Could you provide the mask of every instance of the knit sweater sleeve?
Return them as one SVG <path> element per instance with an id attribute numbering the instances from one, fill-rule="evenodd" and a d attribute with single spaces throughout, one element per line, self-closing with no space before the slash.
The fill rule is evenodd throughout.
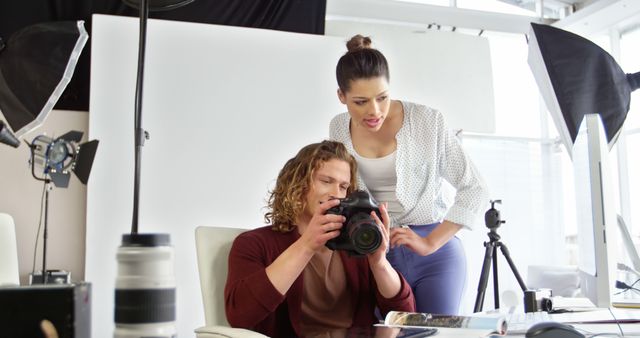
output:
<path id="1" fill-rule="evenodd" d="M 413 294 L 411 288 L 408 283 L 400 273 L 398 273 L 401 281 L 401 288 L 397 295 L 393 297 L 389 298 L 385 298 L 377 291 L 377 287 L 375 287 L 376 293 L 376 297 L 378 306 L 383 317 L 390 311 L 398 311 L 415 312 L 416 308 L 415 299 Z"/>
<path id="2" fill-rule="evenodd" d="M 266 272 L 267 258 L 270 254 L 269 249 L 259 237 L 249 232 L 238 236 L 232 246 L 229 256 L 228 275 L 224 293 L 226 316 L 231 326 L 250 329 L 256 326 L 268 316 L 273 313 L 280 304 L 285 300 L 285 296 L 280 294 L 268 278 Z"/>

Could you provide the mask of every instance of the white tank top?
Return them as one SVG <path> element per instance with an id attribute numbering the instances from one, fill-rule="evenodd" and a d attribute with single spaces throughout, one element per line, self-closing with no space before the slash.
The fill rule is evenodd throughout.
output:
<path id="1" fill-rule="evenodd" d="M 358 163 L 358 169 L 359 173 L 370 192 L 376 201 L 381 202 L 387 202 L 389 214 L 393 218 L 397 217 L 404 212 L 404 208 L 397 198 L 396 189 L 397 176 L 395 167 L 396 163 L 396 150 L 390 154 L 379 158 L 364 158 L 355 152 L 355 157 Z"/>

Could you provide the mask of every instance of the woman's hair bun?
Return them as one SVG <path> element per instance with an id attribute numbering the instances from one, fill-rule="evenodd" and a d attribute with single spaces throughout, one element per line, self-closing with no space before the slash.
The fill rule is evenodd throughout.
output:
<path id="1" fill-rule="evenodd" d="M 355 52 L 363 49 L 370 48 L 371 48 L 371 40 L 369 37 L 365 37 L 359 34 L 354 36 L 348 41 L 346 45 L 349 53 L 351 52 Z"/>

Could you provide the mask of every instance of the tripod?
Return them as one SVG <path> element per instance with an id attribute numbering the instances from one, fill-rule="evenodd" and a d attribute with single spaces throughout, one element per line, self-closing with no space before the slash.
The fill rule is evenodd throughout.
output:
<path id="1" fill-rule="evenodd" d="M 500 250 L 507 261 L 523 292 L 528 289 L 525 284 L 510 256 L 507 246 L 500 241 L 500 237 L 497 232 L 497 228 L 506 221 L 500 219 L 500 214 L 499 210 L 495 209 L 495 203 L 501 203 L 501 200 L 491 200 L 491 208 L 485 214 L 485 224 L 491 230 L 487 234 L 489 237 L 489 242 L 484 242 L 485 250 L 483 265 L 478 287 L 478 291 L 474 308 L 474 312 L 478 312 L 482 311 L 489 274 L 491 267 L 490 263 L 492 260 L 493 266 L 493 280 L 495 308 L 499 309 L 499 289 L 498 282 L 497 249 L 500 248 Z"/>

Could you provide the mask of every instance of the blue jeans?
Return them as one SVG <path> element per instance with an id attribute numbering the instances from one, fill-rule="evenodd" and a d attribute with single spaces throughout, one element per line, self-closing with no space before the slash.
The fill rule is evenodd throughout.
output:
<path id="1" fill-rule="evenodd" d="M 388 252 L 387 258 L 394 268 L 401 273 L 410 285 L 416 299 L 417 311 L 426 313 L 445 314 L 458 314 L 466 280 L 466 256 L 459 238 L 454 237 L 434 253 L 426 256 L 419 255 L 404 246 L 395 247 Z M 410 228 L 423 238 L 427 235 L 440 223 L 425 225 L 410 225 Z"/>

